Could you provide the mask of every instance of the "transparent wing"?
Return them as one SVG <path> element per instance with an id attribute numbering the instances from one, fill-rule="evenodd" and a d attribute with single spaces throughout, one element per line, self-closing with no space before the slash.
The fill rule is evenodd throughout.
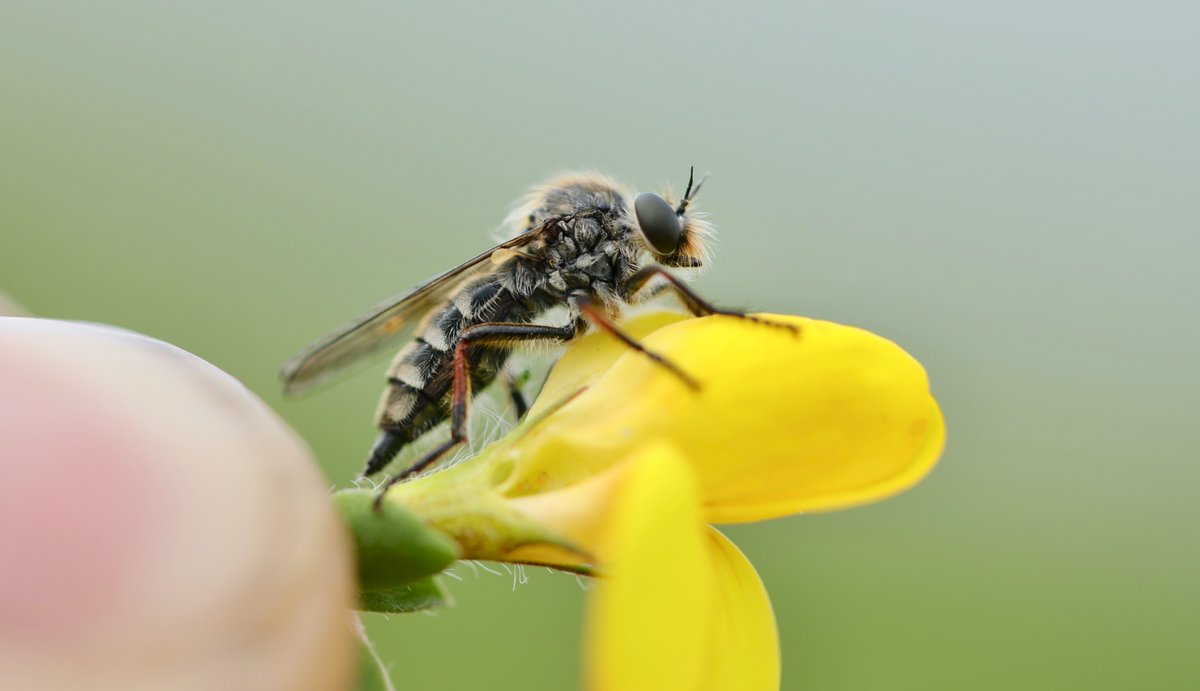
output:
<path id="1" fill-rule="evenodd" d="M 542 227 L 515 237 L 477 256 L 457 267 L 425 282 L 408 292 L 380 303 L 364 314 L 311 344 L 284 364 L 280 372 L 286 395 L 297 394 L 329 380 L 363 357 L 409 338 L 428 313 L 446 302 L 457 288 L 464 283 L 495 270 L 495 265 L 512 257 L 513 253 L 505 251 L 523 246 L 540 236 Z"/>

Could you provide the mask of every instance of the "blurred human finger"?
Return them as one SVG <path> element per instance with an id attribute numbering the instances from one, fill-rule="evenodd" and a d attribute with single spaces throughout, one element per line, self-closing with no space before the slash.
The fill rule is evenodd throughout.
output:
<path id="1" fill-rule="evenodd" d="M 203 360 L 163 342 L 111 327 L 25 318 L 0 318 L 0 689 L 330 689 L 349 687 L 357 657 L 348 611 L 355 600 L 349 544 L 327 498 L 326 485 L 304 444 L 268 407 L 233 378 Z"/>

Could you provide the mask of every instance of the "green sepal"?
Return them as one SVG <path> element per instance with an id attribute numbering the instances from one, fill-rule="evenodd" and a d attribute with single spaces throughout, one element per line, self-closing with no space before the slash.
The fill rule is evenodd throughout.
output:
<path id="1" fill-rule="evenodd" d="M 345 490 L 333 494 L 334 505 L 339 509 L 350 528 L 355 544 L 360 590 L 365 593 L 375 591 L 395 591 L 398 587 L 420 581 L 440 572 L 460 555 L 457 544 L 442 532 L 428 526 L 414 515 L 396 503 L 387 503 L 378 510 L 373 507 L 374 494 L 360 490 Z"/>
<path id="2" fill-rule="evenodd" d="M 358 608 L 363 611 L 391 614 L 407 613 L 443 607 L 451 604 L 450 596 L 433 577 L 396 587 L 361 591 Z"/>

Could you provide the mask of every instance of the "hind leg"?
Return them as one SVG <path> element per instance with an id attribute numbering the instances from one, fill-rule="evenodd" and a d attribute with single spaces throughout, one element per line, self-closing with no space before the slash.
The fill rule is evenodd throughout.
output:
<path id="1" fill-rule="evenodd" d="M 461 332 L 454 351 L 453 364 L 453 393 L 451 411 L 451 438 L 431 450 L 402 472 L 391 478 L 379 489 L 373 504 L 378 509 L 388 489 L 427 468 L 453 448 L 468 441 L 467 426 L 467 407 L 470 397 L 470 382 L 467 350 L 471 344 L 485 345 L 538 340 L 569 340 L 575 336 L 576 328 L 574 322 L 561 326 L 552 326 L 522 323 L 488 322 L 469 327 Z"/>

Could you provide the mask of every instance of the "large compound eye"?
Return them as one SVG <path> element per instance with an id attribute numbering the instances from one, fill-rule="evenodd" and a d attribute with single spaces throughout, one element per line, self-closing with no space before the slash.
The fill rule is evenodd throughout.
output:
<path id="1" fill-rule="evenodd" d="M 675 209 L 661 197 L 653 193 L 645 192 L 637 196 L 634 207 L 636 218 L 643 234 L 655 253 L 662 255 L 669 255 L 677 250 L 681 239 L 682 227 Z"/>

